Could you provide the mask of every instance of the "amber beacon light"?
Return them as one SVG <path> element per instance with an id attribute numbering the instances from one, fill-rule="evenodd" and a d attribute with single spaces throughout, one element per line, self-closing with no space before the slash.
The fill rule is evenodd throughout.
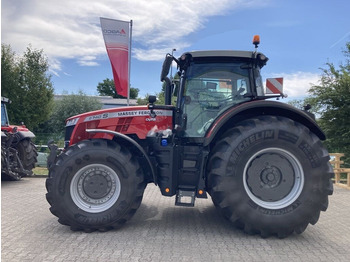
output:
<path id="1" fill-rule="evenodd" d="M 253 39 L 253 43 L 255 46 L 256 49 L 260 43 L 260 36 L 258 35 L 254 35 Z"/>

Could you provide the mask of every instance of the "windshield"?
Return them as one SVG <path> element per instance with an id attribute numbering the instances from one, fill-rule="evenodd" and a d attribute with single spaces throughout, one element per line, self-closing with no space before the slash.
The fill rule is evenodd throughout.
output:
<path id="1" fill-rule="evenodd" d="M 192 63 L 186 74 L 183 111 L 187 116 L 186 136 L 193 137 L 203 137 L 211 124 L 217 116 L 233 105 L 252 99 L 247 95 L 251 93 L 249 78 L 249 70 L 240 68 L 243 63 L 220 63 Z"/>
<path id="2" fill-rule="evenodd" d="M 5 104 L 3 103 L 1 103 L 1 126 L 5 126 L 8 125 L 8 118 Z"/>

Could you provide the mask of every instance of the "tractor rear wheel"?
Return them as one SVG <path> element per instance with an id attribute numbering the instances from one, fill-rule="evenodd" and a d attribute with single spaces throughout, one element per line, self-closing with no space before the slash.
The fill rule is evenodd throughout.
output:
<path id="1" fill-rule="evenodd" d="M 333 174 L 327 150 L 323 146 L 319 139 L 304 126 L 284 117 L 262 116 L 241 122 L 239 125 L 227 131 L 215 146 L 208 165 L 208 184 L 209 192 L 215 205 L 221 210 L 225 217 L 249 234 L 259 233 L 263 238 L 273 235 L 283 238 L 293 233 L 302 233 L 310 223 L 315 224 L 318 220 L 321 211 L 325 211 L 328 206 L 328 197 L 333 191 L 333 185 L 331 181 Z"/>
<path id="2" fill-rule="evenodd" d="M 24 169 L 31 172 L 32 174 L 32 169 L 35 168 L 35 164 L 37 161 L 37 157 L 38 155 L 37 150 L 35 146 L 30 139 L 23 139 L 17 144 L 16 148 L 18 152 L 18 155 L 22 163 Z M 28 175 L 25 173 L 21 173 L 22 177 Z"/>
<path id="3" fill-rule="evenodd" d="M 51 166 L 46 184 L 47 192 L 46 196 L 47 200 L 51 206 L 50 211 L 59 218 L 59 223 L 70 226 L 72 230 L 83 230 L 88 233 L 95 230 L 106 231 L 120 226 L 133 216 L 141 203 L 145 186 L 144 176 L 139 164 L 132 155 L 129 150 L 112 141 L 99 139 L 83 141 L 71 147 L 59 156 L 54 165 Z"/>

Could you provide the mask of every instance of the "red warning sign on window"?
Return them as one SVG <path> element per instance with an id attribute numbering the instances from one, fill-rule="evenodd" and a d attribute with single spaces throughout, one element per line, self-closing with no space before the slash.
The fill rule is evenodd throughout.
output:
<path id="1" fill-rule="evenodd" d="M 266 94 L 282 94 L 283 92 L 283 78 L 267 78 L 266 81 Z"/>

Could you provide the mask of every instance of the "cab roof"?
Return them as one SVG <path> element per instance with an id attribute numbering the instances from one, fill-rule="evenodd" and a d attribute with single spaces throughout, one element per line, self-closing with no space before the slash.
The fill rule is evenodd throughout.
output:
<path id="1" fill-rule="evenodd" d="M 260 54 L 260 55 L 264 55 L 262 53 L 258 52 L 255 54 L 255 52 L 249 51 L 245 51 L 227 50 L 211 50 L 207 51 L 197 51 L 187 52 L 184 54 L 192 54 L 190 55 L 194 58 L 207 57 L 228 57 L 247 58 L 251 58 L 255 57 Z"/>
<path id="2" fill-rule="evenodd" d="M 196 60 L 204 60 L 208 59 L 210 60 L 219 58 L 219 61 L 229 60 L 233 59 L 238 60 L 243 60 L 256 61 L 260 68 L 261 68 L 265 65 L 268 60 L 268 59 L 263 53 L 250 51 L 246 51 L 226 50 L 211 50 L 207 51 L 197 51 L 187 52 L 182 55 L 179 60 L 180 60 L 180 67 L 181 65 L 181 60 L 185 59 L 186 61 L 185 57 L 191 57 L 191 59 Z"/>

